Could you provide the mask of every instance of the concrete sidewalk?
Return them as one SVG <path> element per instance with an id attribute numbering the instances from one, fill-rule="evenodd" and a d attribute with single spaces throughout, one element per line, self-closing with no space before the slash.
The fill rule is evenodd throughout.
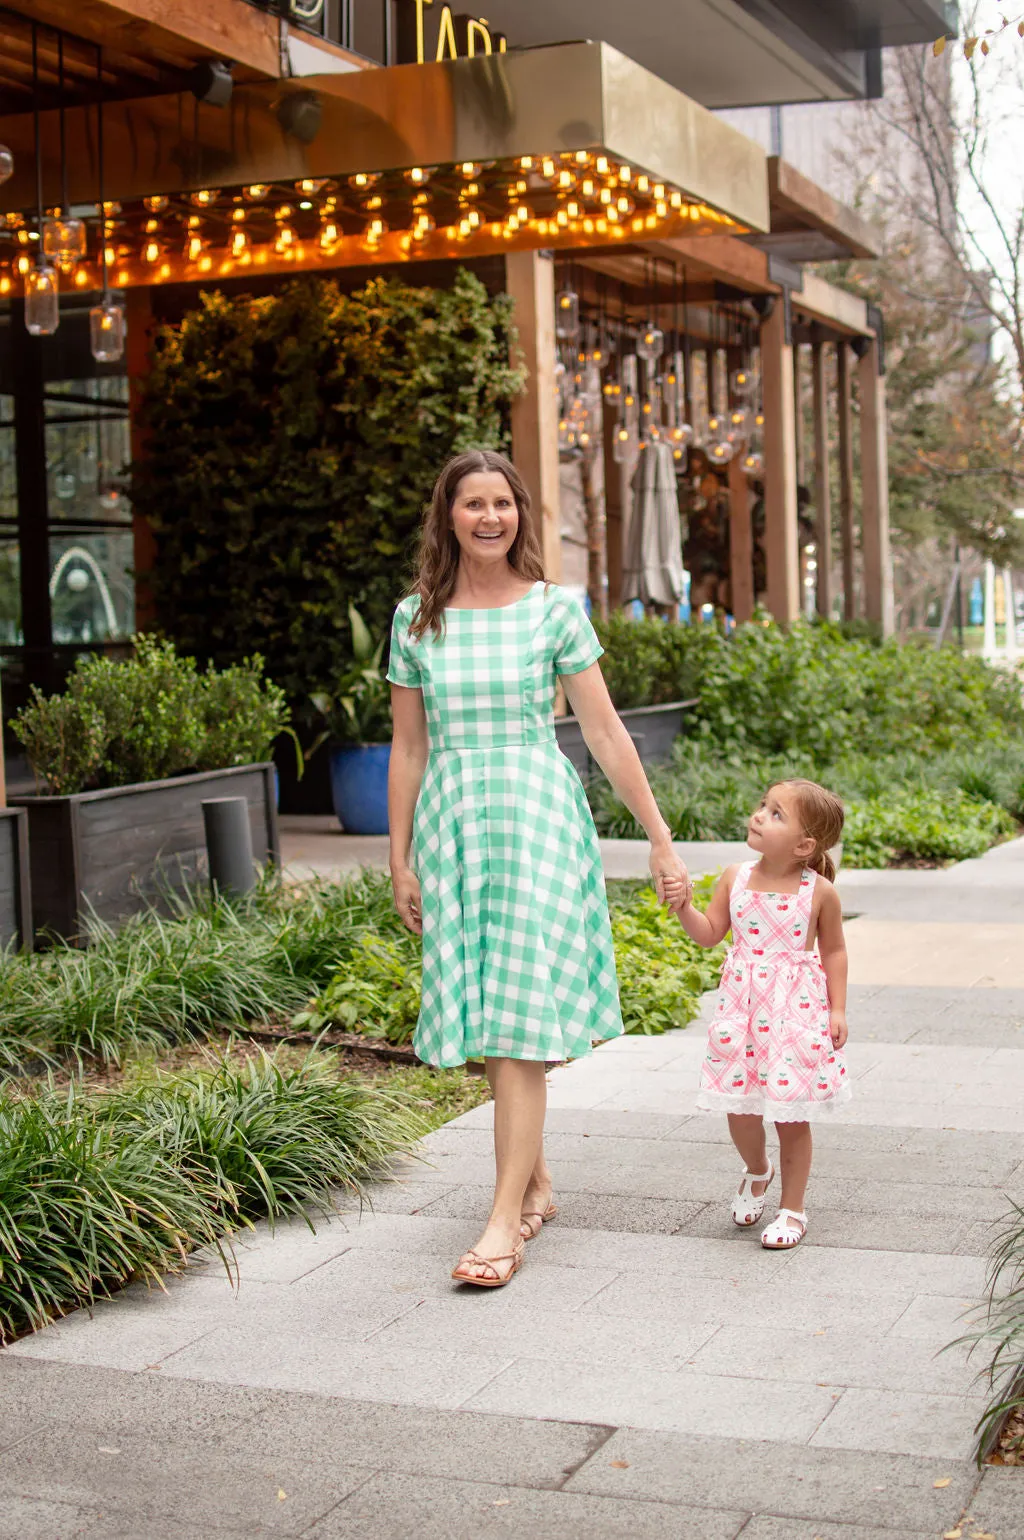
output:
<path id="1" fill-rule="evenodd" d="M 550 1076 L 549 1145 L 561 1214 L 528 1248 L 525 1269 L 504 1291 L 463 1291 L 447 1275 L 488 1210 L 491 1108 L 482 1106 L 431 1137 L 417 1160 L 373 1190 L 373 1212 L 351 1210 L 314 1233 L 296 1223 L 238 1246 L 242 1286 L 234 1294 L 215 1260 L 198 1261 L 162 1295 L 138 1289 L 33 1336 L 0 1355 L 0 1538 L 283 1536 L 401 1540 L 653 1540 L 858 1540 L 979 1533 L 1024 1540 L 1024 1470 L 974 1468 L 972 1431 L 983 1402 L 962 1351 L 942 1353 L 982 1294 L 991 1229 L 1024 1183 L 1024 962 L 1012 984 L 981 983 L 976 960 L 989 926 L 968 922 L 969 888 L 954 872 L 928 874 L 937 916 L 924 927 L 887 921 L 887 948 L 879 947 L 871 916 L 851 922 L 854 1103 L 817 1132 L 808 1242 L 789 1255 L 769 1254 L 728 1220 L 738 1164 L 722 1119 L 692 1113 L 702 1031 L 620 1040 Z M 946 927 L 960 938 L 942 986 L 888 982 L 889 958 L 933 954 L 921 931 Z"/>

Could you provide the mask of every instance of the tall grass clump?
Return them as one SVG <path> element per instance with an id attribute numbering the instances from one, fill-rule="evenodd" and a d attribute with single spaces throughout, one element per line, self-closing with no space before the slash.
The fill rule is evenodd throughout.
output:
<path id="1" fill-rule="evenodd" d="M 181 1074 L 159 1074 L 105 1095 L 73 1086 L 64 1096 L 47 1089 L 33 1097 L 0 1096 L 0 1341 L 111 1292 L 134 1278 L 154 1282 L 182 1267 L 191 1249 L 215 1242 L 262 1217 L 329 1212 L 335 1187 L 354 1189 L 425 1132 L 425 1118 L 408 1095 L 380 1092 L 353 1076 L 340 1077 L 329 1059 L 314 1054 L 291 1070 L 264 1054 L 244 1064 L 226 1057 L 208 1067 Z"/>
<path id="2" fill-rule="evenodd" d="M 988 1299 L 985 1316 L 951 1346 L 969 1346 L 971 1356 L 980 1351 L 988 1360 L 978 1376 L 988 1388 L 988 1402 L 974 1430 L 978 1435 L 977 1456 L 979 1463 L 991 1452 L 1007 1417 L 1024 1412 L 1024 1205 L 1011 1199 L 1011 1208 L 995 1241 L 989 1263 L 987 1286 Z M 1012 1451 L 1019 1458 L 1024 1458 L 1024 1443 Z"/>

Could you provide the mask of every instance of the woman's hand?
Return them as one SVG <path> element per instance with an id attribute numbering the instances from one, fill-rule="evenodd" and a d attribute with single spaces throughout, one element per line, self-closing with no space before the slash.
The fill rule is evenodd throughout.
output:
<path id="1" fill-rule="evenodd" d="M 845 1013 L 837 1010 L 831 1010 L 830 1015 L 830 1032 L 834 1048 L 838 1050 L 846 1044 L 848 1037 L 848 1028 Z"/>
<path id="2" fill-rule="evenodd" d="M 395 906 L 403 923 L 415 934 L 422 935 L 421 893 L 419 880 L 409 866 L 392 870 L 391 876 Z"/>
<path id="3" fill-rule="evenodd" d="M 685 866 L 675 853 L 669 840 L 652 845 L 650 860 L 650 869 L 659 901 L 676 910 L 683 908 L 692 895 L 692 882 Z"/>

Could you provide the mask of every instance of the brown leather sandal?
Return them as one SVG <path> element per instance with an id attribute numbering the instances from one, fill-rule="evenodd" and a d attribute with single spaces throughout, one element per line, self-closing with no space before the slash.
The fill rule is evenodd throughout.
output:
<path id="1" fill-rule="evenodd" d="M 525 1247 L 524 1241 L 520 1240 L 512 1253 L 492 1258 L 485 1258 L 472 1249 L 463 1254 L 451 1275 L 454 1280 L 463 1283 L 488 1288 L 495 1288 L 505 1286 L 520 1269 L 523 1263 Z M 473 1276 L 460 1272 L 459 1268 L 467 1264 L 471 1266 L 481 1265 L 490 1269 L 494 1276 Z M 504 1275 L 499 1272 L 497 1264 L 507 1260 L 513 1263 L 508 1272 Z"/>
<path id="2" fill-rule="evenodd" d="M 558 1207 L 552 1201 L 545 1211 L 524 1211 L 521 1216 L 521 1234 L 524 1240 L 535 1239 L 544 1224 L 558 1215 Z"/>

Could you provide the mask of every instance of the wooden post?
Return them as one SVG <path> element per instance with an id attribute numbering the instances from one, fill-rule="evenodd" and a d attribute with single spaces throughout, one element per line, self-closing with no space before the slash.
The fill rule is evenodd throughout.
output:
<path id="1" fill-rule="evenodd" d="M 816 549 L 816 606 L 818 614 L 827 619 L 832 619 L 833 600 L 831 490 L 829 455 L 828 410 L 828 391 L 823 343 L 816 339 L 812 345 L 812 377 L 815 471 Z"/>
<path id="2" fill-rule="evenodd" d="M 143 382 L 149 371 L 150 334 L 153 321 L 151 290 L 146 287 L 133 287 L 126 290 L 126 371 L 129 389 L 130 452 L 133 463 L 143 460 L 145 453 L 145 436 L 140 425 L 140 412 Z M 148 576 L 157 564 L 157 547 L 154 534 L 148 522 L 138 513 L 133 513 L 132 527 L 135 592 L 135 630 L 146 631 L 156 624 L 155 606 Z"/>
<path id="3" fill-rule="evenodd" d="M 728 463 L 727 478 L 729 499 L 730 584 L 733 616 L 737 623 L 749 621 L 753 616 L 755 604 L 753 554 L 752 495 L 749 480 L 742 466 L 742 454 L 737 452 Z"/>
<path id="4" fill-rule="evenodd" d="M 606 619 L 608 615 L 607 519 L 602 472 L 604 467 L 600 441 L 596 446 L 592 444 L 584 449 L 581 464 L 581 485 L 586 524 L 588 555 L 588 594 L 590 599 L 592 616 Z"/>
<path id="5" fill-rule="evenodd" d="M 541 545 L 547 579 L 558 582 L 561 574 L 561 535 L 560 518 L 557 396 L 554 372 L 556 360 L 554 263 L 550 255 L 532 250 L 506 254 L 506 288 L 514 302 L 520 349 L 527 371 L 526 391 L 512 404 L 511 419 L 514 461 L 532 497 L 535 526 Z"/>
<path id="6" fill-rule="evenodd" d="M 799 569 L 792 343 L 789 335 L 787 295 L 781 294 L 776 299 L 768 317 L 761 323 L 761 345 L 765 456 L 765 544 L 768 609 L 782 626 L 795 621 L 800 613 Z"/>
<path id="7" fill-rule="evenodd" d="M 612 449 L 616 424 L 612 413 L 606 410 L 602 440 L 604 480 L 606 551 L 608 602 L 610 608 L 615 609 L 622 604 L 623 483 L 621 467 L 613 458 Z"/>
<path id="8" fill-rule="evenodd" d="M 884 376 L 879 373 L 879 346 L 877 337 L 872 337 L 858 362 L 858 383 L 860 407 L 862 506 L 862 536 L 864 571 L 864 605 L 866 617 L 880 625 L 883 636 L 891 635 L 895 625 L 892 564 L 890 540 L 886 415 Z"/>
<path id="9" fill-rule="evenodd" d="M 803 408 L 803 364 L 802 349 L 797 344 L 793 348 L 794 431 L 797 486 L 806 486 L 805 440 Z"/>
<path id="10" fill-rule="evenodd" d="M 855 565 L 855 533 L 853 491 L 853 458 L 851 386 L 849 345 L 844 341 L 837 343 L 838 387 L 838 428 L 839 450 L 841 548 L 843 579 L 843 617 L 851 621 L 857 614 Z"/>

